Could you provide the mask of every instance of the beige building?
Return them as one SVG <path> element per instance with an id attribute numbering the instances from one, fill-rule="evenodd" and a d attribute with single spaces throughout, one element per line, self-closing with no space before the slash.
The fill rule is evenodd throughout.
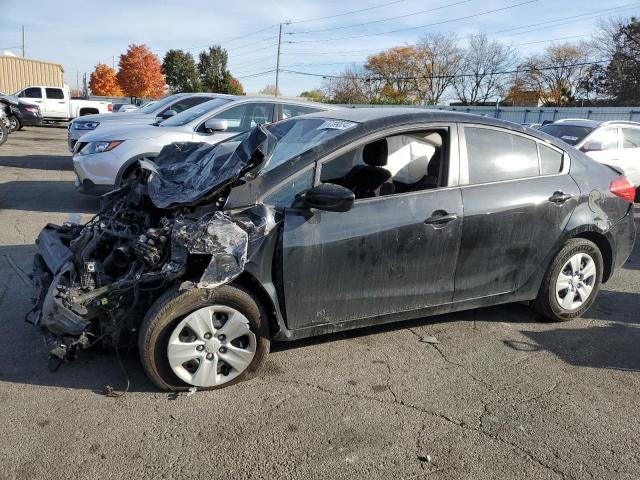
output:
<path id="1" fill-rule="evenodd" d="M 62 65 L 54 63 L 9 56 L 0 56 L 0 92 L 11 94 L 16 92 L 29 85 L 45 85 L 50 86 L 63 87 L 64 83 Z"/>

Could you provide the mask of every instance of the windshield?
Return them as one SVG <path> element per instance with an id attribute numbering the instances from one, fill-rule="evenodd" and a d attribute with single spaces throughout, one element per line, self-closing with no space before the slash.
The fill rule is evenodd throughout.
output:
<path id="1" fill-rule="evenodd" d="M 188 109 L 160 123 L 161 127 L 181 126 L 185 125 L 231 101 L 229 98 L 216 98 Z"/>
<path id="2" fill-rule="evenodd" d="M 147 114 L 150 114 L 154 112 L 158 109 L 168 105 L 177 98 L 175 95 L 172 95 L 160 100 L 144 106 L 139 109 L 139 112 Z"/>
<path id="3" fill-rule="evenodd" d="M 296 118 L 272 124 L 267 128 L 277 139 L 276 146 L 260 172 L 265 173 L 273 169 L 291 159 L 348 129 L 355 127 L 357 123 L 349 121 L 318 118 Z"/>
<path id="4" fill-rule="evenodd" d="M 560 139 L 571 145 L 575 145 L 585 138 L 588 134 L 595 129 L 592 127 L 580 126 L 561 124 L 548 124 L 540 128 L 541 131 Z"/>

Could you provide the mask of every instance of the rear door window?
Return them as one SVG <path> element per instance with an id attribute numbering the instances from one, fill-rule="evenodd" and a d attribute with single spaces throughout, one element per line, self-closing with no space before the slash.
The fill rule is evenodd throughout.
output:
<path id="1" fill-rule="evenodd" d="M 207 101 L 211 100 L 211 98 L 202 96 L 196 96 L 192 97 L 182 98 L 170 106 L 169 109 L 176 111 L 176 113 L 180 113 L 188 109 Z"/>
<path id="2" fill-rule="evenodd" d="M 64 93 L 62 89 L 58 88 L 46 88 L 45 90 L 46 98 L 49 99 L 64 99 Z"/>
<path id="3" fill-rule="evenodd" d="M 636 148 L 640 148 L 640 129 L 622 128 L 623 146 L 624 149 Z"/>
<path id="4" fill-rule="evenodd" d="M 539 176 L 538 152 L 535 141 L 526 137 L 495 129 L 474 127 L 464 127 L 468 165 L 468 184 L 476 184 Z"/>
<path id="5" fill-rule="evenodd" d="M 540 165 L 541 175 L 548 175 L 557 174 L 562 171 L 563 163 L 563 153 L 540 143 L 539 142 Z"/>
<path id="6" fill-rule="evenodd" d="M 321 109 L 310 107 L 297 105 L 287 104 L 282 104 L 282 119 L 285 119 L 319 111 Z"/>

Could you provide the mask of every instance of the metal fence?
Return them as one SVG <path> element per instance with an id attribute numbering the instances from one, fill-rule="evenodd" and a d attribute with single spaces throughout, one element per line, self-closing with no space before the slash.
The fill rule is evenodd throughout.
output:
<path id="1" fill-rule="evenodd" d="M 393 105 L 393 107 L 408 107 L 455 111 L 493 117 L 517 123 L 541 123 L 545 121 L 553 121 L 564 118 L 576 118 L 597 120 L 601 121 L 614 120 L 640 121 L 640 107 L 543 107 L 539 108 L 529 107 L 513 107 L 461 106 L 427 106 L 405 105 Z M 367 107 L 371 108 L 382 107 L 387 107 L 391 105 L 344 105 L 352 107 Z"/>

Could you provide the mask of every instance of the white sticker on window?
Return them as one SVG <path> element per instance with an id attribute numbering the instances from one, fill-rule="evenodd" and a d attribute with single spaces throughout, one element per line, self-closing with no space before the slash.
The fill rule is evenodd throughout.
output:
<path id="1" fill-rule="evenodd" d="M 559 137 L 566 140 L 574 141 L 578 140 L 579 137 L 567 135 L 563 135 L 563 136 Z"/>
<path id="2" fill-rule="evenodd" d="M 318 129 L 330 129 L 345 130 L 353 127 L 357 125 L 356 123 L 347 121 L 339 120 L 326 120 Z"/>

